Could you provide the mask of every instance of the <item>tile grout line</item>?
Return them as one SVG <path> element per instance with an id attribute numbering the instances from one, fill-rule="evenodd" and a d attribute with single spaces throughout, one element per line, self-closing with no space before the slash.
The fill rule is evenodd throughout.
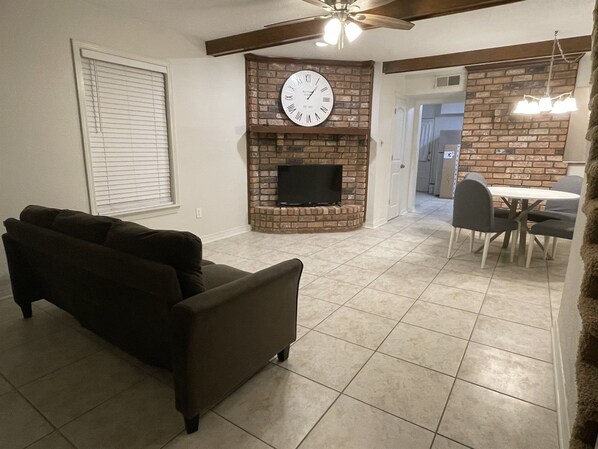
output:
<path id="1" fill-rule="evenodd" d="M 470 333 L 467 344 L 464 351 L 462 356 L 454 378 L 453 383 L 450 389 L 444 406 L 438 421 L 435 432 L 431 447 L 433 446 L 437 435 L 445 436 L 438 433 L 443 420 L 450 400 L 457 382 L 458 376 L 460 371 L 471 342 L 471 338 L 475 330 L 480 313 L 478 312 L 473 326 Z M 492 276 L 486 290 L 484 294 L 484 301 L 486 296 L 493 277 L 494 277 L 494 270 L 496 270 L 496 265 L 493 270 Z M 499 261 L 500 259 L 500 255 L 502 249 L 499 253 Z M 483 305 L 483 301 L 482 303 L 482 307 L 480 307 L 480 312 Z M 460 442 L 457 443 L 461 444 Z"/>
<path id="2" fill-rule="evenodd" d="M 350 396 L 344 393 L 346 390 L 369 362 L 378 351 L 380 347 L 388 337 L 394 330 L 397 327 L 401 320 L 399 320 L 388 333 L 386 336 L 372 353 L 361 367 L 349 381 L 337 397 L 324 413 L 320 417 L 314 425 L 312 426 L 303 439 L 302 439 L 297 447 L 301 446 L 308 437 L 328 412 L 331 408 L 338 400 L 342 395 Z M 373 280 L 367 285 L 369 285 L 380 277 L 384 274 L 399 262 L 398 261 L 390 267 Z M 359 293 L 364 290 L 368 286 L 364 286 L 360 291 L 356 293 L 348 299 L 341 307 L 355 297 Z M 414 301 L 405 314 L 407 314 L 414 305 L 416 301 Z M 398 415 L 397 418 L 402 419 Z M 389 413 L 384 411 L 382 412 Z M 370 404 L 366 404 L 370 406 Z"/>
<path id="3" fill-rule="evenodd" d="M 267 445 L 267 446 L 271 448 L 276 449 L 275 447 L 261 438 L 255 435 L 249 431 L 236 424 L 224 416 L 218 413 L 215 409 L 217 405 L 224 401 L 224 399 L 221 401 L 212 408 L 209 409 L 209 411 L 224 420 L 228 422 L 239 429 L 243 432 L 248 434 Z M 185 429 L 182 432 L 176 435 L 173 439 L 185 432 Z M 201 425 L 200 427 L 198 431 L 201 431 Z M 261 369 L 256 375 L 262 371 Z"/>

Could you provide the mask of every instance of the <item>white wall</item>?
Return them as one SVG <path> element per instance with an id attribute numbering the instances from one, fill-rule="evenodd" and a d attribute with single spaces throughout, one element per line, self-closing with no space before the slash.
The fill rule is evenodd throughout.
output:
<path id="1" fill-rule="evenodd" d="M 167 60 L 171 63 L 174 110 L 174 132 L 178 160 L 180 209 L 172 214 L 137 221 L 148 226 L 189 230 L 202 237 L 228 230 L 241 228 L 247 225 L 245 125 L 244 58 L 239 55 L 215 59 L 204 56 L 203 42 L 192 42 L 178 33 L 135 20 L 118 17 L 83 0 L 1 0 L 0 5 L 0 196 L 0 219 L 17 216 L 24 205 L 35 204 L 89 211 L 70 39 L 75 39 L 134 54 Z M 0 250 L 0 285 L 8 279 L 4 252 Z M 195 207 L 202 207 L 204 219 L 195 219 Z"/>
<path id="2" fill-rule="evenodd" d="M 576 412 L 577 396 L 575 374 L 575 366 L 579 337 L 581 330 L 581 320 L 577 306 L 584 269 L 580 253 L 586 221 L 585 215 L 580 211 L 585 199 L 585 182 L 584 184 L 572 242 L 559 313 L 553 335 L 558 339 L 554 343 L 555 350 L 557 391 L 559 399 L 558 409 L 561 428 L 561 440 L 564 445 L 561 449 L 568 449 L 568 439 Z"/>
<path id="3" fill-rule="evenodd" d="M 580 203 L 565 281 L 560 310 L 554 330 L 556 355 L 555 359 L 557 372 L 556 379 L 559 398 L 559 412 L 562 449 L 567 449 L 569 436 L 576 413 L 577 397 L 575 374 L 575 366 L 579 337 L 581 329 L 581 321 L 577 307 L 577 303 L 580 293 L 580 286 L 584 270 L 583 264 L 580 254 L 586 220 L 585 215 L 580 211 L 585 199 L 585 184 L 580 200 Z M 585 139 L 589 120 L 589 111 L 588 107 L 590 94 L 591 62 L 590 54 L 586 54 L 580 61 L 575 91 L 579 111 L 571 114 L 564 160 L 577 162 L 568 164 L 567 175 L 573 175 L 584 176 L 585 162 L 588 156 L 590 143 Z"/>
<path id="4" fill-rule="evenodd" d="M 557 366 L 556 382 L 560 401 L 559 410 L 562 449 L 567 449 L 569 436 L 576 413 L 577 397 L 575 374 L 575 366 L 579 337 L 581 329 L 581 321 L 577 305 L 584 268 L 580 253 L 586 221 L 586 216 L 580 211 L 585 199 L 585 184 L 580 200 L 580 203 L 565 281 L 561 305 L 555 328 L 554 336 L 558 339 L 555 343 Z M 578 104 L 579 111 L 571 114 L 569 130 L 565 151 L 565 160 L 577 162 L 568 165 L 567 175 L 584 176 L 585 162 L 588 156 L 590 143 L 585 139 L 589 120 L 589 111 L 588 107 L 590 94 L 591 60 L 589 52 L 580 61 L 576 83 L 575 94 Z"/>
<path id="5" fill-rule="evenodd" d="M 577 101 L 579 111 L 570 114 L 569 131 L 566 144 L 564 156 L 564 161 L 586 161 L 589 149 L 589 143 L 585 138 L 589 122 L 589 118 L 590 114 L 589 107 L 591 84 L 590 86 L 591 70 L 591 55 L 587 53 L 581 60 L 580 59 L 574 95 Z"/>

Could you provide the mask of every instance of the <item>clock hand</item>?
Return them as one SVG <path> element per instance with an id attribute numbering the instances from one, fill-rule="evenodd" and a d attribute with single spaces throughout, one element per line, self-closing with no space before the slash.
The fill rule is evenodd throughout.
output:
<path id="1" fill-rule="evenodd" d="M 307 98 L 307 100 L 309 100 L 315 91 L 316 89 L 317 91 L 317 86 L 310 94 Z"/>

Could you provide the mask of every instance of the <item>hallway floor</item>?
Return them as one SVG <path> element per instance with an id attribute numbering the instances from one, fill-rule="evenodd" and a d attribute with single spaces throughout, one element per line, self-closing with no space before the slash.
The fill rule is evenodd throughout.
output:
<path id="1" fill-rule="evenodd" d="M 468 243 L 462 234 L 455 256 L 447 260 L 452 202 L 418 194 L 416 213 L 402 216 L 381 227 L 334 234 L 272 235 L 251 232 L 205 245 L 205 258 L 252 272 L 288 258 L 299 257 L 305 264 L 300 290 L 297 337 L 287 362 L 272 362 L 200 420 L 200 431 L 186 436 L 180 414 L 176 412 L 170 374 L 137 361 L 79 326 L 75 319 L 43 300 L 34 305 L 34 318 L 24 321 L 11 298 L 0 301 L 0 448 L 82 448 L 255 449 L 372 448 L 417 449 L 558 449 L 550 327 L 558 312 L 568 257 L 568 242 L 561 244 L 555 261 L 545 262 L 537 248 L 530 270 L 510 263 L 499 242 L 493 243 L 485 270 L 480 269 L 480 255 L 468 253 Z"/>

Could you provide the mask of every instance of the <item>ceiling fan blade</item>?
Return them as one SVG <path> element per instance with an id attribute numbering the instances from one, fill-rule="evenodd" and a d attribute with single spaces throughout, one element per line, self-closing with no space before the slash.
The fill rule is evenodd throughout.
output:
<path id="1" fill-rule="evenodd" d="M 364 11 L 382 6 L 389 3 L 393 1 L 394 0 L 356 0 L 351 6 L 358 6 L 360 11 Z M 306 1 L 310 1 L 308 0 L 303 0 Z"/>
<path id="2" fill-rule="evenodd" d="M 377 27 L 381 27 L 402 30 L 409 30 L 414 27 L 413 23 L 399 19 L 394 18 L 380 15 L 363 13 L 363 14 L 360 13 L 355 16 L 351 18 L 359 23 L 360 23 Z"/>
<path id="3" fill-rule="evenodd" d="M 316 15 L 318 16 L 313 16 L 302 18 L 289 20 L 275 23 L 271 24 L 265 25 L 265 28 L 268 28 L 282 26 L 287 25 L 304 22 L 315 20 L 321 20 L 327 18 L 327 16 L 323 15 Z"/>
<path id="4" fill-rule="evenodd" d="M 335 0 L 302 0 L 310 4 L 322 7 L 326 6 L 330 6 L 331 2 L 333 5 L 335 2 Z"/>

